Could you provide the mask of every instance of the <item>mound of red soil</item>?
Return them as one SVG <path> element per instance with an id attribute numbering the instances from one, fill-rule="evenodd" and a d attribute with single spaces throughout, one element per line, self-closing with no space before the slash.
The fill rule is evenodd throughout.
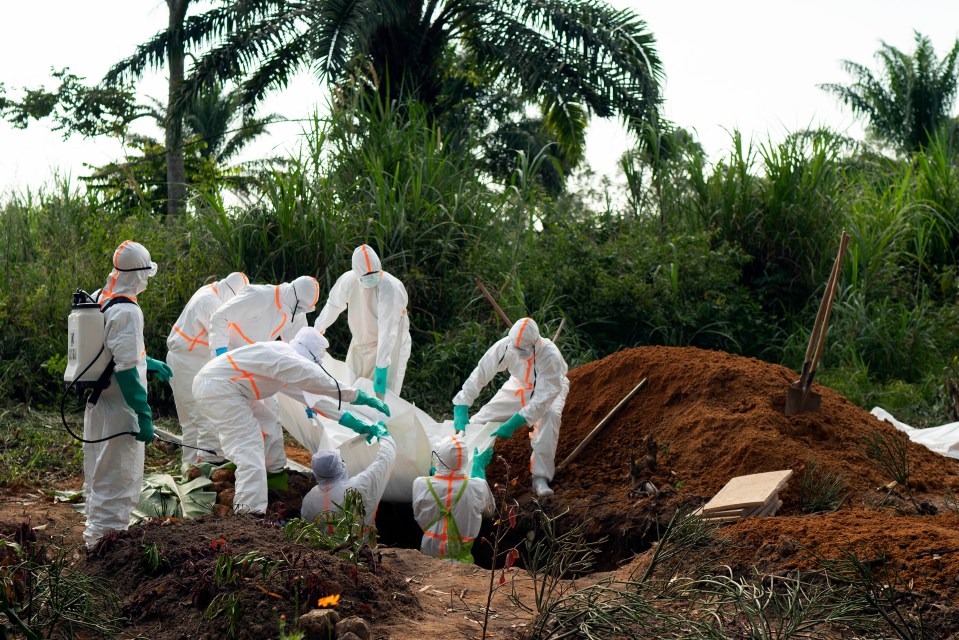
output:
<path id="1" fill-rule="evenodd" d="M 910 486 L 918 498 L 932 500 L 949 490 L 959 491 L 959 464 L 908 440 L 906 436 L 831 390 L 817 385 L 813 389 L 822 395 L 821 411 L 786 418 L 783 411 L 786 388 L 799 376 L 785 367 L 721 352 L 691 348 L 645 347 L 625 350 L 572 370 L 556 458 L 558 465 L 644 376 L 649 382 L 554 481 L 555 496 L 545 502 L 551 509 L 568 508 L 576 515 L 594 518 L 595 533 L 632 536 L 633 541 L 662 524 L 678 506 L 702 504 L 735 476 L 792 468 L 794 475 L 780 496 L 784 503 L 781 514 L 797 513 L 799 480 L 809 463 L 843 474 L 849 488 L 848 507 L 882 498 L 877 488 L 891 481 L 867 455 L 862 439 L 874 430 L 905 443 L 913 469 Z M 665 492 L 657 499 L 628 496 L 630 457 L 641 460 L 646 453 L 641 442 L 650 435 L 659 443 L 659 472 L 652 481 Z M 505 458 L 518 481 L 515 492 L 521 503 L 530 499 L 529 446 L 524 433 L 497 445 L 496 452 Z M 504 466 L 494 463 L 490 468 L 490 481 L 504 483 Z"/>
<path id="2" fill-rule="evenodd" d="M 413 616 L 420 608 L 405 579 L 370 554 L 359 566 L 326 551 L 284 541 L 283 529 L 268 521 L 246 516 L 210 517 L 198 520 L 153 523 L 105 537 L 86 561 L 85 572 L 111 584 L 122 599 L 122 611 L 133 628 L 159 640 L 227 637 L 227 630 L 232 622 L 238 639 L 278 638 L 281 616 L 288 620 L 316 608 L 321 597 L 340 595 L 336 609 L 342 617 L 358 615 L 376 623 Z M 241 557 L 252 552 L 257 559 L 247 556 L 248 569 L 241 568 Z M 216 615 L 218 603 L 237 605 L 223 609 Z M 227 560 L 232 560 L 233 574 L 225 570 Z"/>

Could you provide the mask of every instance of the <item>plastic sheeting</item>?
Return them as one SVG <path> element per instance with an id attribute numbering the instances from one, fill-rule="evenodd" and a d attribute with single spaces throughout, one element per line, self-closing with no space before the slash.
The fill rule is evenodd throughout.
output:
<path id="1" fill-rule="evenodd" d="M 454 432 L 452 420 L 438 422 L 422 410 L 387 390 L 385 401 L 392 412 L 389 418 L 369 407 L 348 405 L 349 413 L 369 422 L 384 420 L 397 445 L 397 461 L 383 497 L 383 501 L 408 503 L 412 501 L 412 484 L 416 477 L 428 475 L 431 464 L 432 444 Z M 280 421 L 293 438 L 312 454 L 323 449 L 339 449 L 351 476 L 357 474 L 371 463 L 379 451 L 378 441 L 368 445 L 365 438 L 331 420 L 317 416 L 312 419 L 306 417 L 305 405 L 279 393 Z M 364 377 L 355 379 L 344 363 L 326 354 L 322 365 L 336 379 L 372 394 L 372 382 Z M 481 451 L 493 444 L 492 432 L 500 423 L 492 423 L 484 425 L 469 425 L 466 431 L 466 441 L 471 457 L 474 447 Z"/>
<path id="2" fill-rule="evenodd" d="M 912 441 L 925 446 L 933 451 L 950 458 L 959 459 L 959 421 L 935 427 L 921 429 L 912 427 L 897 420 L 890 414 L 880 407 L 874 407 L 870 413 L 879 419 L 884 420 L 892 424 L 898 429 L 906 433 Z"/>

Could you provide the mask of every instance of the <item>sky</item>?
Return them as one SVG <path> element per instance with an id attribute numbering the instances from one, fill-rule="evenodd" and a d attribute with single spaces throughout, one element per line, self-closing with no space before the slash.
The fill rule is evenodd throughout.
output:
<path id="1" fill-rule="evenodd" d="M 794 130 L 823 125 L 861 138 L 862 125 L 818 84 L 846 81 L 850 78 L 841 70 L 841 60 L 848 59 L 876 68 L 874 55 L 883 41 L 910 53 L 914 48 L 914 30 L 929 36 L 941 58 L 959 37 L 959 3 L 941 0 L 729 0 L 722 2 L 699 0 L 608 0 L 615 8 L 631 8 L 643 18 L 654 35 L 665 74 L 665 118 L 695 133 L 713 162 L 729 152 L 731 131 L 737 129 L 755 143 L 776 142 Z M 165 0 L 34 0 L 30 2 L 7 2 L 0 28 L 0 81 L 12 97 L 20 87 L 56 86 L 49 69 L 69 66 L 72 72 L 93 81 L 167 24 Z M 48 185 L 54 173 L 75 178 L 86 173 L 84 164 L 101 165 L 122 157 L 123 147 L 117 139 L 64 138 L 47 123 L 33 123 L 24 132 L 0 121 L 0 196 Z M 629 147 L 629 137 L 617 121 L 595 119 L 588 130 L 586 159 L 597 173 L 618 179 L 617 158 Z M 304 118 L 325 104 L 324 90 L 306 74 L 265 102 L 262 113 L 277 113 L 294 120 Z M 293 153 L 302 130 L 299 122 L 271 125 L 270 133 L 247 148 L 242 159 Z M 146 75 L 136 86 L 141 96 L 164 99 L 166 92 L 165 70 Z"/>

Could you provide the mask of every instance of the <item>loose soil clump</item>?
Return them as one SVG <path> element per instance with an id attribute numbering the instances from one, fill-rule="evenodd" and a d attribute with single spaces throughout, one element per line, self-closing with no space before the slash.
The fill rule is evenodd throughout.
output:
<path id="1" fill-rule="evenodd" d="M 931 513 L 942 507 L 944 493 L 959 491 L 959 464 L 910 441 L 906 436 L 829 389 L 816 385 L 813 389 L 822 395 L 821 411 L 786 417 L 783 412 L 786 388 L 799 376 L 785 367 L 722 352 L 692 348 L 646 347 L 625 350 L 572 370 L 556 458 L 558 465 L 618 402 L 645 376 L 649 382 L 552 483 L 556 495 L 544 501 L 548 509 L 558 512 L 568 508 L 574 517 L 568 520 L 592 519 L 586 530 L 591 537 L 609 536 L 600 562 L 610 566 L 649 545 L 677 510 L 701 506 L 735 476 L 792 468 L 794 475 L 780 496 L 784 503 L 780 515 L 798 515 L 799 480 L 809 464 L 842 474 L 849 489 L 844 508 L 873 505 L 888 498 L 890 480 L 867 454 L 863 438 L 874 432 L 905 446 L 912 469 L 909 487 L 921 506 Z M 524 434 L 497 444 L 496 451 L 508 463 L 511 476 L 517 480 L 513 492 L 522 505 L 531 502 L 528 440 Z M 647 452 L 642 441 L 649 435 L 659 444 L 657 471 L 651 479 L 662 491 L 656 498 L 630 493 L 630 459 L 642 460 Z M 495 463 L 490 468 L 490 483 L 507 481 L 504 465 Z M 894 492 L 892 497 L 910 509 L 905 493 Z"/>
<path id="2" fill-rule="evenodd" d="M 232 637 L 244 639 L 278 637 L 281 616 L 291 624 L 298 616 L 317 608 L 321 599 L 339 595 L 336 611 L 343 617 L 359 616 L 377 624 L 410 617 L 420 609 L 404 578 L 393 573 L 374 551 L 360 565 L 327 551 L 284 541 L 283 529 L 269 519 L 233 515 L 188 521 L 164 520 L 106 536 L 87 558 L 85 572 L 110 582 L 122 598 L 122 612 L 139 632 L 150 628 L 149 636 L 161 640 Z"/>

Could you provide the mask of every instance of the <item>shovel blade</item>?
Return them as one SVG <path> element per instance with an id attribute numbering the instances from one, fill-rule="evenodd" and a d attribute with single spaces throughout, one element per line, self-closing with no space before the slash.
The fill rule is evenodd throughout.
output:
<path id="1" fill-rule="evenodd" d="M 811 391 L 804 393 L 802 388 L 798 386 L 790 386 L 787 391 L 784 414 L 787 416 L 791 416 L 807 412 L 814 413 L 819 411 L 821 400 L 821 396 L 817 393 Z"/>

